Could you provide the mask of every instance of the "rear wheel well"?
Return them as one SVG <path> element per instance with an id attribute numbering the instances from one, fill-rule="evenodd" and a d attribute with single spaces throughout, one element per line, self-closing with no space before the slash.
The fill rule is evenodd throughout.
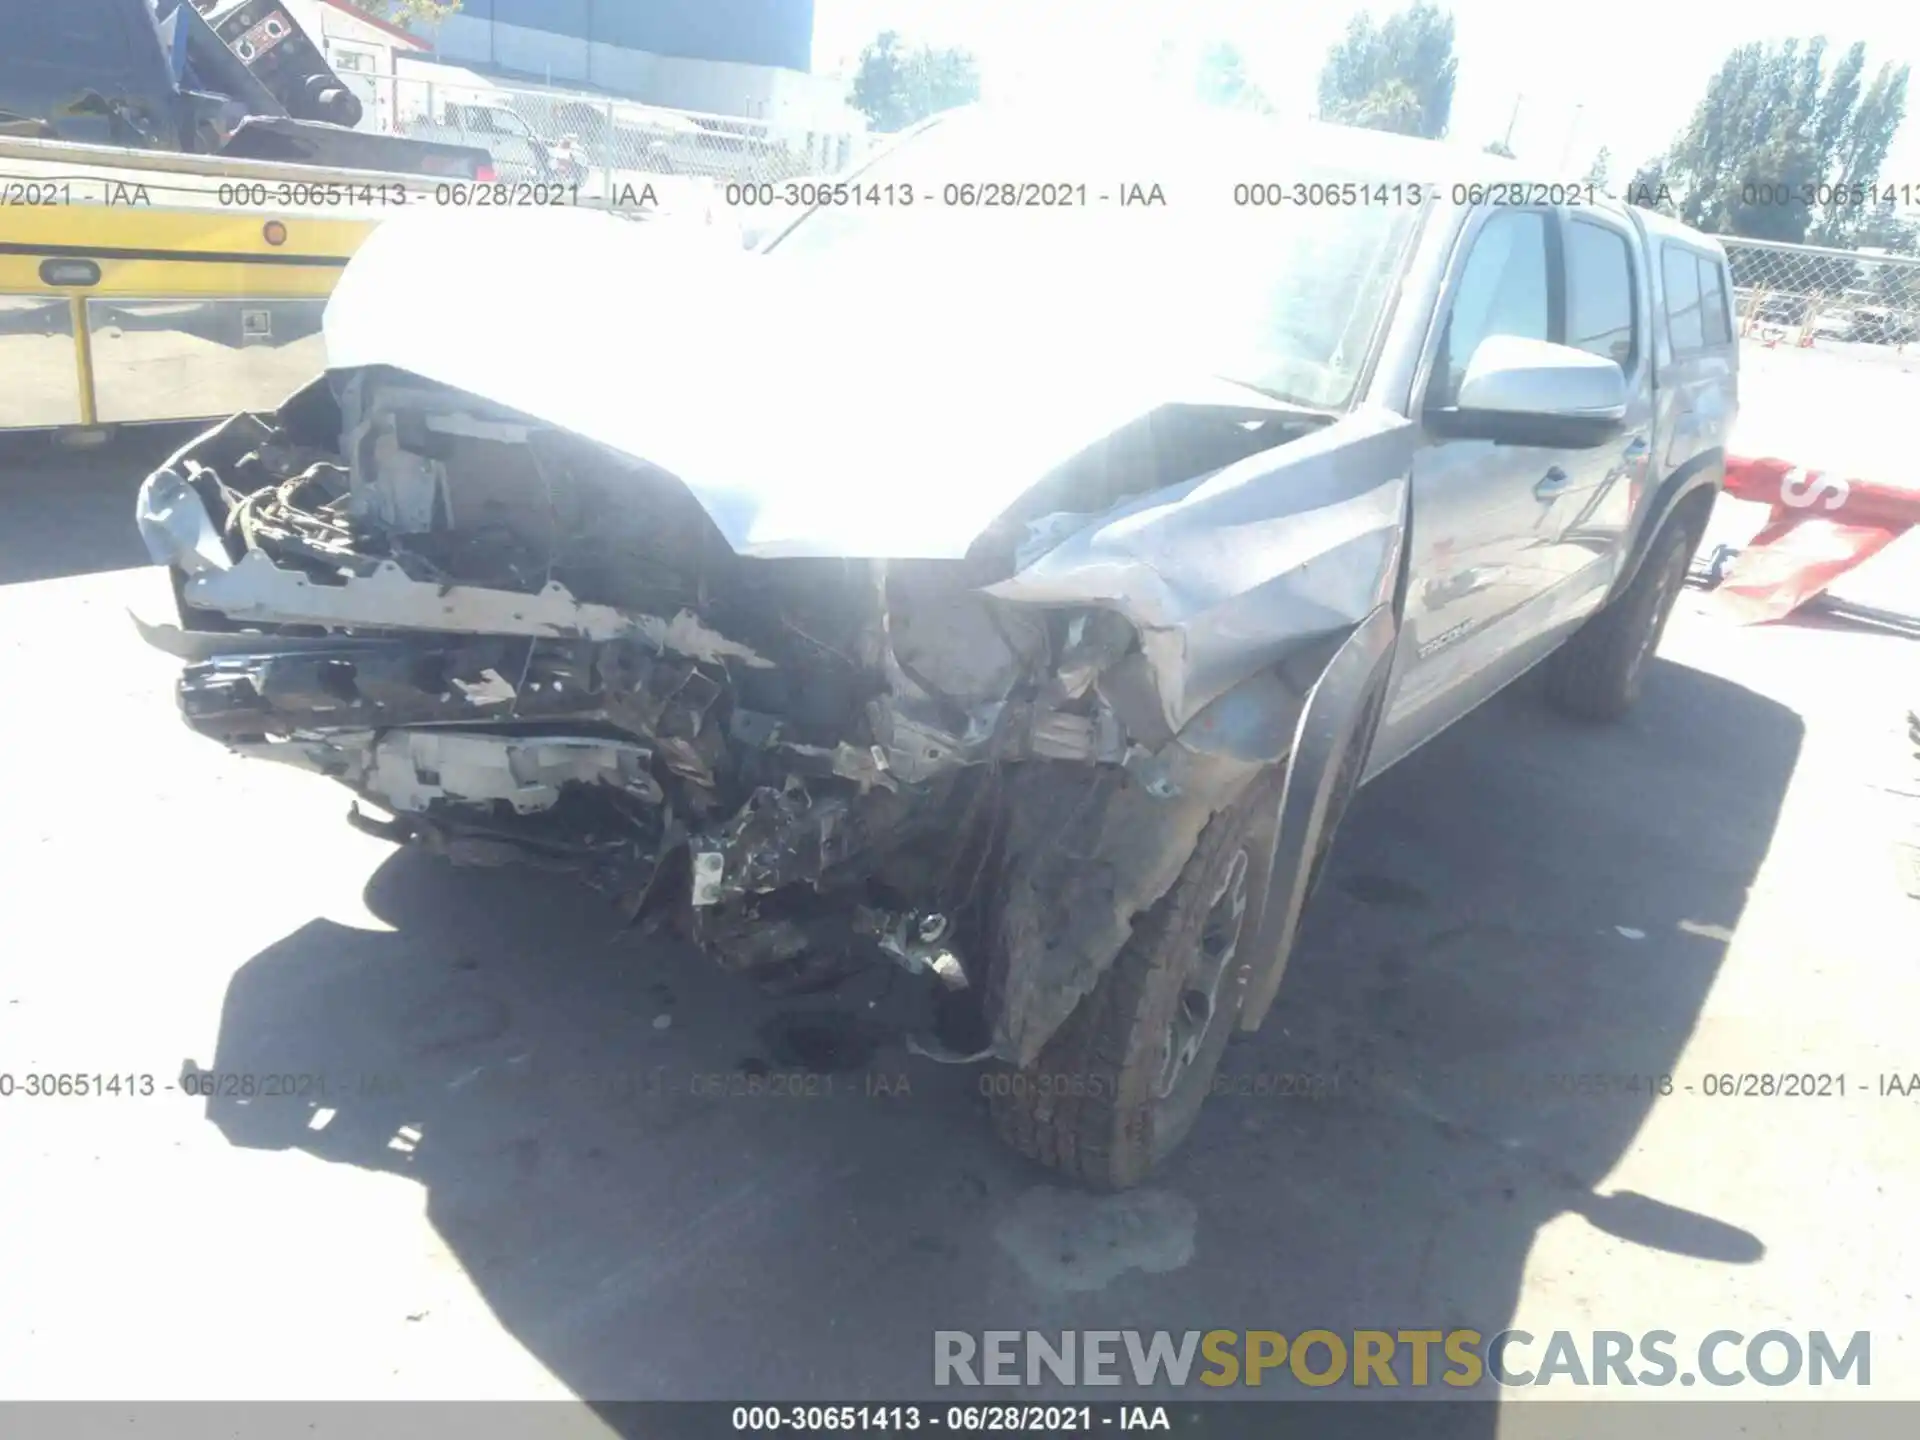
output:
<path id="1" fill-rule="evenodd" d="M 1690 550 L 1697 549 L 1705 533 L 1718 493 L 1716 488 L 1709 486 L 1698 486 L 1676 503 L 1667 523 L 1683 526 L 1690 538 Z"/>
<path id="2" fill-rule="evenodd" d="M 1719 490 L 1717 485 L 1698 484 L 1692 487 L 1666 510 L 1654 528 L 1647 532 L 1644 547 L 1629 556 L 1627 567 L 1617 579 L 1608 601 L 1608 609 L 1620 603 L 1630 590 L 1649 556 L 1660 547 L 1663 538 L 1677 527 L 1687 534 L 1689 556 L 1697 549 L 1705 533 Z"/>
<path id="3" fill-rule="evenodd" d="M 1621 717 L 1638 697 L 1646 660 L 1657 645 L 1685 577 L 1688 559 L 1696 548 L 1707 510 L 1691 493 L 1678 502 L 1661 523 L 1631 580 L 1614 600 L 1592 616 L 1545 662 L 1548 699 L 1563 713 L 1581 720 L 1608 721 Z"/>

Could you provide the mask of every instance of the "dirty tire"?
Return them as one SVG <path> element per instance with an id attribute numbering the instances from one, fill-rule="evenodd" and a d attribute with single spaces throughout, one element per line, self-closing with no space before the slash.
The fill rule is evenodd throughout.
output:
<path id="1" fill-rule="evenodd" d="M 1155 1097 L 1167 1056 L 1168 1034 L 1222 888 L 1254 853 L 1248 842 L 1254 817 L 1277 805 L 1284 772 L 1278 769 L 1254 781 L 1238 802 L 1209 822 L 1171 891 L 1135 922 L 1130 939 L 1093 991 L 1085 997 L 1027 1069 L 999 1068 L 987 1090 L 995 1129 L 1013 1149 L 1073 1179 L 1102 1190 L 1121 1190 L 1137 1184 L 1186 1138 L 1206 1097 L 1223 1051 L 1233 1031 L 1244 993 L 1250 923 L 1244 925 L 1195 1055 L 1169 1096 Z"/>
<path id="2" fill-rule="evenodd" d="M 1654 651 L 1681 590 L 1696 537 L 1685 516 L 1675 516 L 1663 528 L 1628 588 L 1586 622 L 1545 664 L 1546 695 L 1556 709 L 1572 718 L 1593 721 L 1612 721 L 1624 715 L 1638 699 L 1648 660 Z"/>

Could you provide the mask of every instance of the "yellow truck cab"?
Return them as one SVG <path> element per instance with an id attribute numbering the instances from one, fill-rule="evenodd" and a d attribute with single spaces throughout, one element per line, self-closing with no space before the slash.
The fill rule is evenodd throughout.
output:
<path id="1" fill-rule="evenodd" d="M 278 0 L 58 0 L 0 0 L 0 372 L 0 432 L 199 418 L 274 402 L 317 370 L 320 310 L 345 259 L 385 213 L 494 178 L 486 151 L 429 139 L 372 134 L 353 129 L 361 107 Z"/>
<path id="2" fill-rule="evenodd" d="M 320 322 L 325 300 L 346 261 L 382 216 L 404 205 L 433 203 L 434 182 L 412 177 L 0 138 L 0 368 L 10 379 L 0 390 L 0 431 L 97 427 L 201 418 L 217 413 L 272 405 L 321 369 Z"/>

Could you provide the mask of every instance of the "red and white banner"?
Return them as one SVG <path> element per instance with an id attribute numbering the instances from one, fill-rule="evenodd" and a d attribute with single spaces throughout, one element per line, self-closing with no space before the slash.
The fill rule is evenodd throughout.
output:
<path id="1" fill-rule="evenodd" d="M 1755 623 L 1782 619 L 1838 581 L 1842 589 L 1895 600 L 1895 609 L 1907 610 L 1920 588 L 1893 571 L 1920 540 L 1899 538 L 1920 526 L 1920 450 L 1913 444 L 1915 418 L 1920 416 L 1920 356 L 1906 347 L 1863 345 L 1771 348 L 1750 342 L 1740 347 L 1739 412 L 1727 445 L 1726 497 L 1709 528 L 1708 541 L 1729 544 L 1740 553 L 1723 574 L 1718 605 L 1736 623 Z M 1897 543 L 1897 556 L 1882 563 L 1868 562 Z"/>
<path id="2" fill-rule="evenodd" d="M 1779 459 L 1730 457 L 1726 468 L 1726 493 L 1733 498 L 1769 505 L 1771 514 L 1761 531 L 1738 553 L 1716 593 L 1720 604 L 1741 624 L 1782 619 L 1920 522 L 1920 489 L 1840 476 L 1831 472 L 1812 471 Z"/>

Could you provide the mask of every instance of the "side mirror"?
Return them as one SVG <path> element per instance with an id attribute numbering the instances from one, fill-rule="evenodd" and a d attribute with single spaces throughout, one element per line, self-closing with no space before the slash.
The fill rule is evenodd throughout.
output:
<path id="1" fill-rule="evenodd" d="M 1568 346 L 1513 336 L 1491 336 L 1473 350 L 1454 406 L 1428 411 L 1427 425 L 1448 437 L 1491 440 L 1495 443 L 1569 449 L 1594 448 L 1621 432 L 1628 400 L 1625 376 L 1616 361 Z"/>

